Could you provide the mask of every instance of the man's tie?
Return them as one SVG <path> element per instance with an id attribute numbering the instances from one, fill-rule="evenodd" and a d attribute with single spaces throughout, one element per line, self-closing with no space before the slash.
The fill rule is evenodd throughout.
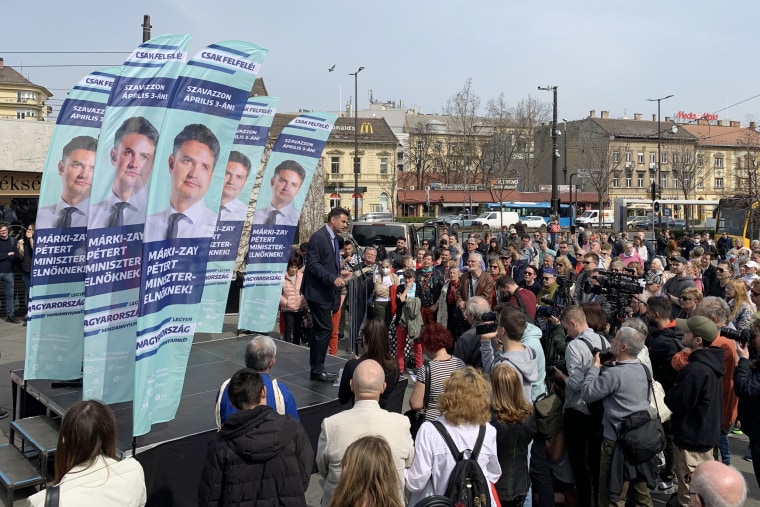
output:
<path id="1" fill-rule="evenodd" d="M 268 215 L 265 221 L 265 224 L 276 224 L 276 218 L 280 211 L 276 210 L 272 210 Z"/>
<path id="2" fill-rule="evenodd" d="M 340 249 L 337 236 L 336 235 L 333 239 L 335 255 L 336 266 L 340 267 Z"/>
<path id="3" fill-rule="evenodd" d="M 71 227 L 71 214 L 77 209 L 74 207 L 67 207 L 62 210 L 62 216 L 58 222 L 57 228 L 67 228 Z"/>
<path id="4" fill-rule="evenodd" d="M 112 207 L 112 212 L 108 227 L 114 227 L 119 226 L 119 227 L 124 225 L 124 217 L 123 212 L 124 208 L 128 206 L 128 203 L 124 202 L 116 202 Z"/>
<path id="5" fill-rule="evenodd" d="M 187 217 L 182 213 L 174 213 L 169 216 L 169 223 L 167 231 L 166 239 L 172 239 L 178 237 L 178 229 L 179 223 L 182 218 Z"/>

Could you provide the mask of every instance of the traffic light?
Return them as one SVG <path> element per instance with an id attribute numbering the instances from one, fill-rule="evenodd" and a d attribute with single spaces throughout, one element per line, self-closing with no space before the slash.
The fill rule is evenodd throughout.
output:
<path id="1" fill-rule="evenodd" d="M 654 206 L 654 210 L 655 212 L 659 212 L 660 210 L 660 204 L 659 202 L 655 202 Z"/>
<path id="2" fill-rule="evenodd" d="M 651 187 L 651 200 L 654 201 L 656 200 L 657 191 L 657 187 L 656 183 L 652 182 Z"/>

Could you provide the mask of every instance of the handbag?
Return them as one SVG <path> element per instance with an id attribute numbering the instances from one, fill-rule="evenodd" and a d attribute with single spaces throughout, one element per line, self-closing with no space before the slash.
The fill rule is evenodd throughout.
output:
<path id="1" fill-rule="evenodd" d="M 653 417 L 649 410 L 644 410 L 632 414 L 623 419 L 616 429 L 618 433 L 618 441 L 627 460 L 634 464 L 640 464 L 651 459 L 664 449 L 666 443 L 664 429 L 658 415 Z M 643 363 L 641 364 L 645 371 L 652 395 L 655 400 L 655 411 L 658 412 L 658 406 L 655 395 L 653 379 L 648 368 Z"/>
<path id="2" fill-rule="evenodd" d="M 656 410 L 661 422 L 665 422 L 669 421 L 672 415 L 672 412 L 664 402 L 665 394 L 664 389 L 659 381 L 653 380 L 652 383 L 652 387 L 654 395 L 650 401 L 650 407 Z"/>
<path id="3" fill-rule="evenodd" d="M 58 507 L 59 503 L 60 485 L 51 486 L 46 488 L 46 494 L 44 507 Z"/>
<path id="4" fill-rule="evenodd" d="M 425 361 L 423 365 L 423 371 L 425 383 L 425 390 L 423 400 L 423 409 L 417 410 L 411 409 L 404 413 L 410 421 L 410 431 L 413 439 L 416 438 L 416 435 L 420 427 L 425 421 L 425 410 L 429 404 L 431 385 L 430 387 L 431 379 L 431 371 L 429 361 Z"/>
<path id="5" fill-rule="evenodd" d="M 307 310 L 303 312 L 301 316 L 302 322 L 302 329 L 312 329 L 313 327 L 313 322 L 311 314 L 311 313 L 307 308 Z"/>

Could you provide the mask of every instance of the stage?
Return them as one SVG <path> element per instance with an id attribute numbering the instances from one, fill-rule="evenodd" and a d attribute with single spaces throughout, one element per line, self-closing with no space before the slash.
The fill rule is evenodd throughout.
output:
<path id="1" fill-rule="evenodd" d="M 208 443 L 216 432 L 214 408 L 216 394 L 221 383 L 244 365 L 244 351 L 252 335 L 210 340 L 196 339 L 191 349 L 179 408 L 175 420 L 154 425 L 150 433 L 137 438 L 135 457 L 143 464 L 148 492 L 148 505 L 163 506 L 195 506 L 195 489 L 199 481 Z M 270 374 L 287 385 L 296 400 L 301 421 L 308 434 L 315 452 L 323 418 L 349 407 L 339 405 L 337 400 L 338 388 L 331 384 L 311 381 L 309 377 L 309 349 L 276 340 L 277 346 L 276 362 Z M 10 373 L 13 384 L 13 407 L 16 418 L 48 413 L 60 416 L 75 402 L 81 400 L 81 387 L 54 387 L 51 380 L 32 380 L 24 384 L 23 370 L 15 370 Z M 132 454 L 132 403 L 122 403 L 111 406 L 116 416 L 118 429 L 117 446 L 124 457 Z M 327 355 L 326 369 L 336 372 L 344 365 L 344 359 Z"/>

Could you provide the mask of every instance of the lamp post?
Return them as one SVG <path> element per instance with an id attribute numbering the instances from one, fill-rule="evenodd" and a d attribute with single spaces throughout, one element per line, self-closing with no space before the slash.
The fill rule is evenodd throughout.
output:
<path id="1" fill-rule="evenodd" d="M 563 179 L 563 183 L 566 184 L 568 183 L 567 177 L 568 165 L 567 151 L 568 147 L 567 148 L 568 142 L 568 129 L 567 125 L 568 121 L 563 117 L 564 127 L 565 127 L 564 132 L 564 160 Z"/>
<path id="2" fill-rule="evenodd" d="M 664 97 L 653 99 L 647 99 L 648 101 L 657 102 L 657 131 L 658 139 L 657 158 L 658 156 L 657 165 L 657 171 L 655 181 L 655 187 L 660 182 L 661 176 L 661 143 L 662 135 L 660 110 L 661 112 L 661 101 L 668 99 L 674 96 L 672 94 Z M 661 211 L 658 211 L 658 216 L 657 225 L 661 226 Z"/>
<path id="3" fill-rule="evenodd" d="M 551 201 L 552 213 L 555 217 L 559 217 L 559 202 L 557 182 L 557 159 L 559 156 L 557 144 L 557 139 L 558 135 L 557 128 L 557 86 L 549 85 L 545 87 L 538 86 L 538 90 L 545 91 L 553 91 L 553 107 L 552 130 L 552 182 Z"/>
<path id="4" fill-rule="evenodd" d="M 358 125 L 358 73 L 365 69 L 361 65 L 355 73 L 350 73 L 349 76 L 354 76 L 355 86 L 355 90 L 354 101 L 355 99 L 354 110 L 355 129 L 354 132 L 354 162 L 353 166 L 354 174 L 354 220 L 358 220 L 359 196 L 359 180 L 360 164 L 358 154 L 358 134 L 359 130 Z"/>
<path id="5" fill-rule="evenodd" d="M 571 209 L 570 224 L 571 234 L 574 233 L 575 223 L 575 216 L 576 208 L 573 203 L 573 199 L 572 182 L 574 177 L 577 176 L 577 173 L 571 173 L 569 181 L 569 205 Z M 577 187 L 576 189 L 576 198 L 577 196 Z"/>

